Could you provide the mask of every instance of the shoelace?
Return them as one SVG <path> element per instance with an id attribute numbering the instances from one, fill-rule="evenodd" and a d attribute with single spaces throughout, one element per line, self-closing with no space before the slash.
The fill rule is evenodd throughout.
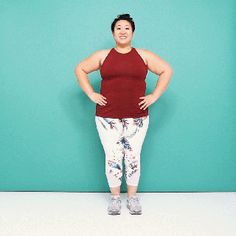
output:
<path id="1" fill-rule="evenodd" d="M 129 201 L 139 202 L 139 198 L 137 197 L 133 197 L 129 198 Z"/>
<path id="2" fill-rule="evenodd" d="M 111 207 L 113 208 L 117 206 L 118 202 L 120 203 L 121 199 L 120 201 L 120 198 L 112 198 L 111 201 Z"/>
<path id="3" fill-rule="evenodd" d="M 135 209 L 140 208 L 139 199 L 138 197 L 132 197 L 129 199 L 130 205 L 132 205 Z"/>

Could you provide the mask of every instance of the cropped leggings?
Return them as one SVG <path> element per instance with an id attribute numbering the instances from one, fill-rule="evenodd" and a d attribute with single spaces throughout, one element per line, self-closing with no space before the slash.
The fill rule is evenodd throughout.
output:
<path id="1" fill-rule="evenodd" d="M 103 148 L 105 152 L 105 172 L 107 179 L 109 187 L 117 187 L 121 185 L 123 175 L 122 170 L 123 159 L 124 157 L 125 169 L 125 180 L 128 185 L 137 186 L 139 181 L 141 168 L 140 163 L 140 158 L 141 150 L 148 127 L 149 123 L 149 115 L 143 117 L 137 118 L 106 118 L 98 116 L 95 116 L 96 125 L 98 132 Z"/>

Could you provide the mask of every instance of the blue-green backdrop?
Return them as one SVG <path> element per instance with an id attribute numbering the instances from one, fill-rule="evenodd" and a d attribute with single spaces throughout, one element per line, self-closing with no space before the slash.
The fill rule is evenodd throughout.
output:
<path id="1" fill-rule="evenodd" d="M 235 104 L 236 96 L 235 63 L 236 59 L 235 16 L 236 5 L 233 0 L 209 1 L 204 0 L 156 1 L 97 1 L 86 0 L 32 1 L 28 0 L 16 1 L 0 0 L 0 161 L 0 191 L 110 191 L 105 177 L 104 152 L 96 128 L 94 118 L 96 105 L 84 93 L 76 80 L 74 69 L 77 64 L 96 50 L 114 47 L 115 43 L 110 30 L 111 23 L 118 14 L 129 13 L 134 19 L 136 26 L 135 34 L 132 43 L 133 47 L 149 49 L 170 63 L 175 72 L 167 89 L 157 102 L 149 107 L 150 124 L 141 154 L 141 173 L 139 187 L 139 192 L 152 191 L 236 191 L 236 108 Z M 147 77 L 147 94 L 153 91 L 159 77 L 149 71 Z M 101 79 L 99 71 L 88 74 L 91 84 L 98 93 Z M 122 191 L 128 190 L 123 176 Z"/>

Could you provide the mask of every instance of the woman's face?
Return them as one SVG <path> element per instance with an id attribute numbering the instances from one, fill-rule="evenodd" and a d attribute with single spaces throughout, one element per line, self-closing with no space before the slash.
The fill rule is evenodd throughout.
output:
<path id="1" fill-rule="evenodd" d="M 113 36 L 117 44 L 125 45 L 130 44 L 131 40 L 133 36 L 132 28 L 130 22 L 129 22 L 125 20 L 120 20 L 116 22 L 114 29 Z"/>

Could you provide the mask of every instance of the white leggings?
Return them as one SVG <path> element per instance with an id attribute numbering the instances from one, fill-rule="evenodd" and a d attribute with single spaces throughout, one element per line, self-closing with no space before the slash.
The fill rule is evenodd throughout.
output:
<path id="1" fill-rule="evenodd" d="M 143 117 L 137 118 L 104 118 L 99 116 L 95 116 L 96 125 L 98 132 L 105 154 L 106 159 L 105 164 L 106 175 L 109 187 L 117 187 L 121 185 L 122 179 L 122 163 L 123 157 L 125 164 L 125 178 L 127 185 L 138 186 L 141 166 L 140 165 L 140 157 L 142 145 L 144 141 L 148 127 L 149 123 L 149 115 Z"/>

